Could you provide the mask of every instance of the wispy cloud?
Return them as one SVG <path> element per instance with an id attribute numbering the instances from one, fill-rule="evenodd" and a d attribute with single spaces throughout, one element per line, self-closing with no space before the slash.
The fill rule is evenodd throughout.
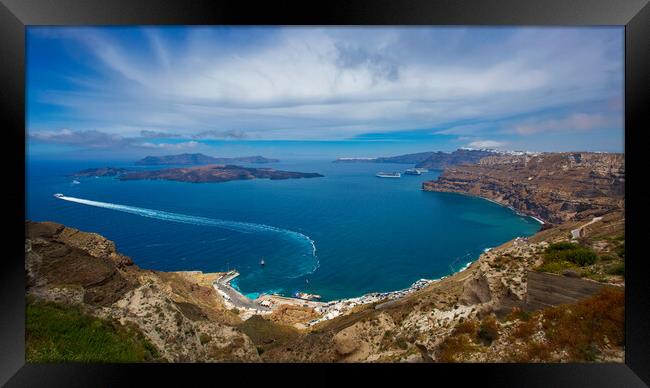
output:
<path id="1" fill-rule="evenodd" d="M 209 27 L 147 28 L 30 28 L 28 44 L 60 44 L 55 59 L 31 49 L 28 63 L 29 99 L 28 121 L 31 140 L 96 147 L 108 145 L 169 144 L 154 139 L 176 138 L 199 142 L 203 140 L 300 139 L 327 140 L 355 138 L 366 133 L 395 133 L 403 130 L 430 129 L 432 133 L 490 138 L 493 133 L 510 131 L 510 135 L 523 137 L 544 131 L 585 131 L 595 127 L 622 131 L 622 29 L 612 28 L 215 28 Z M 598 115 L 592 106 L 608 101 Z M 71 128 L 52 134 L 54 128 Z"/>
<path id="2" fill-rule="evenodd" d="M 607 117 L 601 114 L 595 114 L 577 113 L 569 116 L 557 119 L 552 119 L 529 122 L 515 126 L 515 131 L 520 134 L 527 135 L 543 132 L 559 132 L 586 131 L 595 129 L 604 128 L 608 126 L 619 127 L 621 123 L 615 122 L 611 117 Z"/>
<path id="3" fill-rule="evenodd" d="M 192 136 L 193 139 L 245 139 L 249 137 L 246 132 L 239 130 L 232 130 L 220 131 L 210 130 L 208 131 L 203 131 L 193 135 Z"/>
<path id="4" fill-rule="evenodd" d="M 147 130 L 141 130 L 140 133 L 141 137 L 146 138 L 172 138 L 181 137 L 181 135 L 177 133 Z"/>
<path id="5" fill-rule="evenodd" d="M 189 142 L 173 143 L 151 143 L 149 142 L 137 143 L 137 146 L 148 148 L 160 149 L 171 150 L 180 150 L 196 148 L 200 144 L 195 141 L 187 141 Z"/>
<path id="6" fill-rule="evenodd" d="M 94 130 L 73 131 L 69 129 L 62 129 L 62 130 L 35 132 L 30 134 L 30 138 L 40 141 L 58 144 L 89 147 L 105 148 L 110 147 L 118 147 L 128 145 L 129 141 L 124 139 L 122 136 L 115 134 L 110 134 Z"/>

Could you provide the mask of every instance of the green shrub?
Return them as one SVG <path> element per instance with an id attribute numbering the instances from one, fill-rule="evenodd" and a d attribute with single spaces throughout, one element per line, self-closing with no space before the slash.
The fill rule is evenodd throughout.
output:
<path id="1" fill-rule="evenodd" d="M 577 244 L 569 242 L 559 242 L 551 244 L 546 250 L 546 253 L 552 253 L 556 252 L 569 251 L 577 248 L 581 246 Z"/>
<path id="2" fill-rule="evenodd" d="M 624 276 L 625 274 L 625 264 L 624 262 L 615 265 L 607 269 L 607 273 L 611 275 L 617 275 Z"/>
<path id="3" fill-rule="evenodd" d="M 616 248 L 615 253 L 620 257 L 624 259 L 625 257 L 625 244 L 624 242 Z"/>
<path id="4" fill-rule="evenodd" d="M 618 259 L 614 256 L 610 254 L 603 254 L 601 255 L 600 256 L 600 261 L 605 262 L 613 261 Z"/>
<path id="5" fill-rule="evenodd" d="M 592 250 L 574 243 L 566 242 L 560 242 L 549 245 L 544 255 L 545 263 L 563 261 L 569 262 L 581 266 L 585 266 L 594 264 L 598 258 L 597 254 Z"/>
<path id="6" fill-rule="evenodd" d="M 26 358 L 28 362 L 139 362 L 156 360 L 158 356 L 157 349 L 142 334 L 137 328 L 130 326 L 124 326 L 115 321 L 97 318 L 84 312 L 76 306 L 30 300 L 27 305 L 26 318 Z"/>
<path id="7" fill-rule="evenodd" d="M 567 261 L 546 261 L 536 269 L 541 272 L 560 273 L 566 269 L 575 268 L 576 265 Z"/>

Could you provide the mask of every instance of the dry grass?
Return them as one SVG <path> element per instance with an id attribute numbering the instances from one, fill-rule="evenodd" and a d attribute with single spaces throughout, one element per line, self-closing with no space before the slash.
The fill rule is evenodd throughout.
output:
<path id="1" fill-rule="evenodd" d="M 438 361 L 447 363 L 463 361 L 463 357 L 478 350 L 478 346 L 472 342 L 467 334 L 462 334 L 457 336 L 451 336 L 445 339 L 439 347 L 437 357 Z"/>
<path id="2" fill-rule="evenodd" d="M 472 336 L 476 335 L 478 327 L 478 323 L 474 320 L 470 319 L 462 322 L 457 325 L 454 330 L 453 334 L 455 335 L 464 334 L 468 334 Z"/>
<path id="3" fill-rule="evenodd" d="M 611 345 L 622 346 L 624 342 L 624 291 L 605 287 L 601 292 L 593 297 L 572 305 L 563 305 L 543 310 L 542 324 L 550 346 L 557 350 L 567 351 L 571 361 L 594 361 L 598 352 L 596 348 Z"/>
<path id="4" fill-rule="evenodd" d="M 482 320 L 478 330 L 477 337 L 487 345 L 490 345 L 494 340 L 498 339 L 499 335 L 499 325 L 496 319 L 493 315 L 489 315 Z"/>

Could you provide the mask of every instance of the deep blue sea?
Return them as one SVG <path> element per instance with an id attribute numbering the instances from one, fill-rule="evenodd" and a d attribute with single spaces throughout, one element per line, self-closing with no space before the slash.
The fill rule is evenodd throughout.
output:
<path id="1" fill-rule="evenodd" d="M 537 222 L 489 201 L 456 194 L 425 192 L 421 190 L 421 182 L 436 178 L 440 172 L 434 171 L 418 176 L 403 175 L 401 179 L 381 179 L 374 176 L 377 171 L 402 171 L 412 165 L 361 163 L 333 163 L 329 161 L 291 161 L 255 166 L 324 174 L 323 178 L 272 181 L 260 180 L 197 184 L 165 181 L 122 181 L 112 178 L 81 178 L 75 184 L 69 174 L 85 168 L 107 166 L 139 168 L 118 162 L 57 162 L 29 161 L 27 165 L 27 218 L 36 221 L 54 221 L 86 231 L 99 233 L 115 242 L 119 251 L 129 256 L 142 268 L 170 271 L 193 270 L 211 272 L 236 269 L 242 274 L 235 282 L 242 292 L 253 298 L 263 292 L 277 292 L 287 296 L 300 291 L 319 294 L 326 300 L 357 296 L 374 291 L 390 291 L 404 288 L 421 278 L 436 279 L 456 271 L 479 256 L 484 249 L 496 246 L 514 237 L 533 235 L 541 227 Z M 53 193 L 62 193 L 68 197 L 100 202 L 79 203 L 54 198 Z M 259 266 L 262 257 L 267 265 Z"/>

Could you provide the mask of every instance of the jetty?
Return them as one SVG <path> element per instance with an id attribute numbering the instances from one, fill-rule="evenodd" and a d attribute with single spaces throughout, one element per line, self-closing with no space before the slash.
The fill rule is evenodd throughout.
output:
<path id="1" fill-rule="evenodd" d="M 233 270 L 226 273 L 213 282 L 213 286 L 218 293 L 222 295 L 227 304 L 230 304 L 233 308 L 248 310 L 255 310 L 256 313 L 271 313 L 271 308 L 259 304 L 255 301 L 248 298 L 235 289 L 230 284 L 231 281 L 240 275 L 238 272 Z"/>

